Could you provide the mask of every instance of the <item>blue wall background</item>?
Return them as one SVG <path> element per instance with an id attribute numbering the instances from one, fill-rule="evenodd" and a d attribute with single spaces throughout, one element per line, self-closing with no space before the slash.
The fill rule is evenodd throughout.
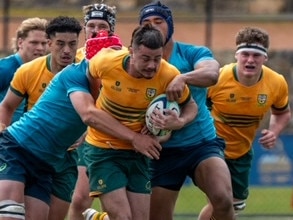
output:
<path id="1" fill-rule="evenodd" d="M 257 141 L 259 137 L 256 137 L 253 144 L 254 152 L 254 158 L 251 171 L 250 181 L 251 185 L 280 186 L 293 186 L 293 135 L 281 135 L 274 149 L 268 150 L 259 145 Z"/>

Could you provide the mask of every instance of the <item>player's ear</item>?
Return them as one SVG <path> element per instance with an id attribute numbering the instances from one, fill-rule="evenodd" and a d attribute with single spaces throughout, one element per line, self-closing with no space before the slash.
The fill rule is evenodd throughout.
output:
<path id="1" fill-rule="evenodd" d="M 128 49 L 130 54 L 134 53 L 133 52 L 133 50 L 132 46 L 129 46 Z"/>

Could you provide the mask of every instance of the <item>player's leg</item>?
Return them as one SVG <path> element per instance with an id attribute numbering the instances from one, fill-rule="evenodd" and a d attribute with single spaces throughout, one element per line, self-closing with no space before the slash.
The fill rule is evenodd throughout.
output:
<path id="1" fill-rule="evenodd" d="M 208 202 L 201 210 L 198 216 L 198 220 L 210 220 L 213 214 L 213 208 L 210 202 L 208 200 Z"/>
<path id="2" fill-rule="evenodd" d="M 230 159 L 226 159 L 226 162 L 229 168 L 231 174 L 233 191 L 234 202 L 234 206 L 235 214 L 237 215 L 246 208 L 246 199 L 248 198 L 249 194 L 249 180 L 250 172 L 252 164 L 253 154 L 252 150 L 251 150 L 241 157 L 236 159 L 237 160 Z"/>
<path id="3" fill-rule="evenodd" d="M 0 180 L 0 219 L 12 220 L 16 220 L 19 219 L 24 220 L 25 218 L 24 197 L 24 183 L 16 181 L 4 180 Z"/>
<path id="4" fill-rule="evenodd" d="M 189 151 L 185 151 L 185 149 L 179 148 L 163 148 L 160 154 L 160 160 L 151 160 L 151 177 L 152 191 L 151 196 L 150 215 L 150 219 L 163 220 L 172 220 L 173 218 L 174 210 L 176 202 L 180 189 L 184 182 L 186 178 L 187 174 L 187 168 L 190 161 L 193 161 L 193 157 L 188 157 L 191 155 Z M 172 165 L 170 167 L 170 161 L 172 161 Z"/>
<path id="5" fill-rule="evenodd" d="M 172 220 L 173 218 L 173 214 L 177 198 L 178 198 L 179 191 L 170 190 L 165 188 L 159 187 L 153 187 L 152 190 L 151 198 L 150 213 L 150 219 L 163 220 Z"/>
<path id="6" fill-rule="evenodd" d="M 224 160 L 218 157 L 213 156 L 204 160 L 200 163 L 196 169 L 195 175 L 195 179 L 198 186 L 208 197 L 213 207 L 213 214 L 212 216 L 216 219 L 220 219 L 231 220 L 235 219 L 234 211 L 233 206 L 233 201 L 231 181 L 230 173 Z"/>
<path id="7" fill-rule="evenodd" d="M 25 196 L 25 208 L 26 212 L 25 219 L 47 219 L 49 211 L 49 204 L 44 201 L 40 200 L 40 199 L 29 196 Z"/>
<path id="8" fill-rule="evenodd" d="M 52 191 L 50 208 L 49 215 L 49 220 L 64 220 L 68 212 L 72 197 L 72 193 L 73 193 L 77 178 L 77 166 L 76 168 L 77 160 L 77 151 L 68 151 L 64 160 L 64 167 L 60 172 L 56 173 L 52 176 Z"/>
<path id="9" fill-rule="evenodd" d="M 98 197 L 105 212 L 107 212 L 111 220 L 122 219 L 131 219 L 131 214 L 130 205 L 127 196 L 126 190 L 126 186 L 128 181 L 127 172 L 128 167 L 125 167 L 124 164 L 128 165 L 132 161 L 130 151 L 126 151 L 110 149 L 105 149 L 97 147 L 86 142 L 83 144 L 86 149 L 85 151 L 84 158 L 86 163 L 89 176 L 90 190 L 90 196 L 93 198 Z M 131 152 L 134 156 L 138 154 L 134 152 Z"/>
<path id="10" fill-rule="evenodd" d="M 216 138 L 205 143 L 202 143 L 199 149 L 201 151 L 199 155 L 200 160 L 194 172 L 193 179 L 197 185 L 207 196 L 212 206 L 213 211 L 211 219 L 220 219 L 231 220 L 235 219 L 234 211 L 233 206 L 233 197 L 231 179 L 230 173 L 227 165 L 224 159 L 224 149 L 225 145 L 223 139 L 219 138 Z M 205 209 L 209 210 L 210 206 Z"/>
<path id="11" fill-rule="evenodd" d="M 69 208 L 68 217 L 69 220 L 82 220 L 84 219 L 82 215 L 82 214 L 87 208 L 91 207 L 93 199 L 89 196 L 89 182 L 88 177 L 86 173 L 86 167 L 84 166 L 78 166 L 78 178 L 74 191 L 72 201 Z"/>
<path id="12" fill-rule="evenodd" d="M 83 157 L 84 145 L 82 145 L 77 148 L 78 156 L 79 156 L 78 163 L 78 177 L 74 191 L 71 204 L 70 205 L 68 215 L 68 219 L 71 220 L 83 220 L 84 218 L 82 214 L 85 210 L 91 207 L 93 200 L 89 195 L 90 190 L 89 185 L 89 180 L 86 171 L 87 170 L 85 162 Z"/>
<path id="13" fill-rule="evenodd" d="M 0 218 L 6 220 L 29 219 L 30 214 L 29 210 L 31 204 L 29 200 L 27 202 L 25 199 L 25 195 L 28 184 L 32 179 L 36 179 L 37 182 L 40 170 L 32 162 L 33 161 L 34 163 L 36 158 L 32 158 L 31 155 L 26 152 L 21 148 L 13 137 L 8 133 L 9 132 L 4 131 L 0 133 L 0 203 Z M 38 209 L 36 215 L 36 216 L 41 217 L 37 219 L 46 219 L 47 217 L 48 206 L 38 199 L 33 199 L 37 202 L 35 204 Z M 49 186 L 50 190 L 50 180 L 44 187 L 46 193 L 47 191 L 46 186 Z M 28 202 L 25 208 L 24 204 Z M 51 193 L 47 193 L 48 196 Z M 48 176 L 44 174 L 44 176 Z M 34 174 L 36 175 L 29 175 Z"/>
<path id="14" fill-rule="evenodd" d="M 49 213 L 48 218 L 50 220 L 64 220 L 67 214 L 68 208 L 69 210 L 70 202 L 65 201 L 53 195 L 51 195 L 51 200 Z"/>

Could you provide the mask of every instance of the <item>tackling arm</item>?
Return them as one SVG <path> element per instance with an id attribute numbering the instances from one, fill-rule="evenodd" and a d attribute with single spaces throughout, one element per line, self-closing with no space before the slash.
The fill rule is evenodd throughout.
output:
<path id="1" fill-rule="evenodd" d="M 161 145 L 155 139 L 150 136 L 141 134 L 133 131 L 125 126 L 106 112 L 100 109 L 96 108 L 94 99 L 91 94 L 77 91 L 70 94 L 70 99 L 75 109 L 80 116 L 83 122 L 87 125 L 93 128 L 101 131 L 111 135 L 117 138 L 128 141 L 131 143 L 135 150 L 139 152 L 152 159 L 159 159 L 159 152 L 161 149 Z"/>

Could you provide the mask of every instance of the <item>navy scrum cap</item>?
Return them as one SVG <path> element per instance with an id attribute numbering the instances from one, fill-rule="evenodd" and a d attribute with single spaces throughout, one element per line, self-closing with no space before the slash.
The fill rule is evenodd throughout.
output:
<path id="1" fill-rule="evenodd" d="M 145 5 L 140 11 L 139 18 L 140 19 L 139 23 L 141 24 L 147 17 L 152 16 L 159 16 L 166 20 L 166 21 L 168 25 L 168 35 L 166 41 L 167 43 L 172 36 L 174 31 L 174 26 L 173 22 L 172 13 L 170 9 L 159 1 L 158 2 Z"/>

